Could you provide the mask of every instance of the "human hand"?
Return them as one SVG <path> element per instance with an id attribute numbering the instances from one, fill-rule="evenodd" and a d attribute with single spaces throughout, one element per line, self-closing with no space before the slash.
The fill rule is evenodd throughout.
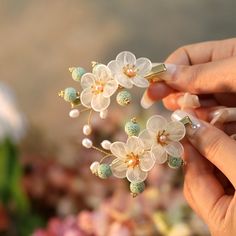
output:
<path id="1" fill-rule="evenodd" d="M 181 47 L 171 54 L 165 62 L 167 66 L 167 72 L 160 75 L 160 78 L 164 80 L 165 82 L 152 83 L 143 96 L 142 105 L 146 108 L 152 105 L 155 101 L 163 99 L 163 102 L 166 107 L 171 110 L 177 110 L 180 106 L 179 102 L 184 92 L 188 92 L 199 95 L 201 107 L 226 106 L 236 106 L 236 95 L 234 94 L 236 91 L 236 38 L 225 40 L 200 43 Z"/>

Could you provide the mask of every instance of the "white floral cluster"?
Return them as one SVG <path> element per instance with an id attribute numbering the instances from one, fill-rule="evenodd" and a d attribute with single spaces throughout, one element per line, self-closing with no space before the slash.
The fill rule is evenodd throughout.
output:
<path id="1" fill-rule="evenodd" d="M 115 60 L 109 62 L 107 66 L 102 64 L 99 64 L 95 66 L 92 73 L 86 73 L 82 76 L 81 81 L 81 85 L 83 89 L 81 93 L 80 98 L 81 102 L 85 107 L 90 108 L 97 112 L 101 112 L 107 109 L 110 104 L 110 98 L 118 89 L 119 85 L 127 89 L 132 88 L 134 84 L 135 86 L 145 88 L 149 86 L 149 81 L 144 77 L 152 70 L 152 64 L 150 60 L 146 58 L 140 58 L 136 60 L 135 55 L 130 52 L 125 51 L 118 54 Z"/>

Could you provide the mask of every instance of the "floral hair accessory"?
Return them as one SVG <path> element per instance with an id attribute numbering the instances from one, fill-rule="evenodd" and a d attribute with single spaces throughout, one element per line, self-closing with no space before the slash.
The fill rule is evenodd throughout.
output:
<path id="1" fill-rule="evenodd" d="M 179 121 L 172 121 L 168 122 L 165 118 L 159 115 L 154 115 L 147 120 L 145 129 L 141 131 L 135 117 L 125 124 L 124 130 L 127 135 L 126 142 L 103 140 L 101 143 L 101 148 L 94 145 L 91 139 L 87 137 L 82 140 L 82 145 L 88 149 L 94 149 L 102 154 L 101 160 L 93 162 L 90 167 L 91 172 L 100 178 L 105 179 L 111 176 L 119 178 L 126 178 L 130 183 L 130 190 L 132 195 L 135 196 L 143 191 L 145 187 L 144 181 L 146 180 L 149 171 L 153 168 L 155 164 L 162 164 L 167 162 L 169 167 L 173 168 L 177 168 L 183 165 L 183 159 L 184 149 L 180 142 L 184 137 L 186 132 L 185 125 L 193 125 L 189 117 L 185 117 Z M 150 82 L 157 81 L 156 77 L 159 73 L 163 73 L 167 70 L 164 64 L 158 64 L 154 66 L 149 59 L 143 57 L 136 59 L 135 55 L 127 51 L 118 54 L 115 60 L 110 61 L 107 65 L 94 62 L 92 62 L 92 72 L 87 73 L 82 67 L 75 67 L 69 68 L 73 79 L 80 84 L 79 89 L 71 88 L 67 88 L 60 92 L 58 95 L 71 104 L 72 109 L 69 113 L 70 118 L 77 118 L 83 112 L 89 111 L 87 122 L 83 127 L 83 133 L 86 137 L 92 134 L 91 118 L 94 112 L 99 113 L 100 119 L 106 119 L 108 113 L 111 97 L 116 94 L 116 100 L 119 106 L 128 106 L 132 101 L 132 96 L 129 90 L 134 86 L 145 88 L 149 86 Z"/>

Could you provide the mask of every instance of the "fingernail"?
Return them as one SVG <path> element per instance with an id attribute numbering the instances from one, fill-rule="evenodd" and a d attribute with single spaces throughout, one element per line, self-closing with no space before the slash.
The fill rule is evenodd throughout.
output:
<path id="1" fill-rule="evenodd" d="M 187 135 L 191 137 L 191 136 L 195 135 L 198 130 L 203 127 L 203 123 L 201 121 L 191 114 L 181 110 L 176 110 L 173 114 L 172 112 L 171 119 L 174 121 L 180 121 L 187 116 L 189 117 L 192 123 L 193 124 L 186 127 L 186 131 Z"/>
<path id="2" fill-rule="evenodd" d="M 210 114 L 210 119 L 212 119 L 210 123 L 212 124 L 221 123 L 232 122 L 236 121 L 236 108 L 220 108 L 222 109 L 218 109 L 214 111 Z"/>
<path id="3" fill-rule="evenodd" d="M 177 66 L 174 64 L 165 64 L 167 71 L 161 74 L 160 73 L 160 78 L 165 81 L 172 80 L 177 69 Z"/>
<path id="4" fill-rule="evenodd" d="M 195 108 L 193 109 L 200 107 L 200 104 L 199 99 L 197 95 L 193 95 L 189 93 L 185 93 L 184 95 L 179 97 L 177 101 L 177 103 L 181 108 L 182 109 L 191 108 Z"/>
<path id="5" fill-rule="evenodd" d="M 150 96 L 149 98 L 148 94 L 147 90 L 146 90 L 143 95 L 141 101 L 141 106 L 145 109 L 147 109 L 151 107 L 154 103 L 154 101 L 150 99 Z"/>

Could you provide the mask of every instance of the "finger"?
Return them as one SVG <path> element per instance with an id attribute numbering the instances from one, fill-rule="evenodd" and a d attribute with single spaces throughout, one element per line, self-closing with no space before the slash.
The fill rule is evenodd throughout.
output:
<path id="1" fill-rule="evenodd" d="M 167 58 L 166 63 L 182 65 L 188 65 L 201 64 L 206 63 L 212 61 L 219 60 L 234 56 L 236 53 L 235 46 L 236 48 L 236 38 L 231 39 L 216 41 L 211 41 L 193 44 L 192 45 L 188 45 L 181 47 L 175 51 Z"/>
<path id="2" fill-rule="evenodd" d="M 184 186 L 186 197 L 190 203 L 201 217 L 210 225 L 214 222 L 216 218 L 224 216 L 227 206 L 225 206 L 224 212 L 216 208 L 218 202 L 223 202 L 226 198 L 224 190 L 222 186 L 215 176 L 214 173 L 214 167 L 204 157 L 200 155 L 198 151 L 193 148 L 190 144 L 185 145 L 186 161 L 185 173 Z"/>
<path id="3" fill-rule="evenodd" d="M 177 110 L 172 115 L 172 120 L 179 120 L 187 116 L 189 116 L 193 123 L 195 128 L 188 127 L 187 131 L 188 137 L 193 146 L 205 157 L 219 169 L 223 172 L 225 176 L 229 179 L 235 188 L 236 185 L 236 174 L 235 170 L 236 160 L 235 156 L 236 150 L 236 142 L 219 129 L 205 122 L 198 119 L 190 114 L 183 111 Z"/>

